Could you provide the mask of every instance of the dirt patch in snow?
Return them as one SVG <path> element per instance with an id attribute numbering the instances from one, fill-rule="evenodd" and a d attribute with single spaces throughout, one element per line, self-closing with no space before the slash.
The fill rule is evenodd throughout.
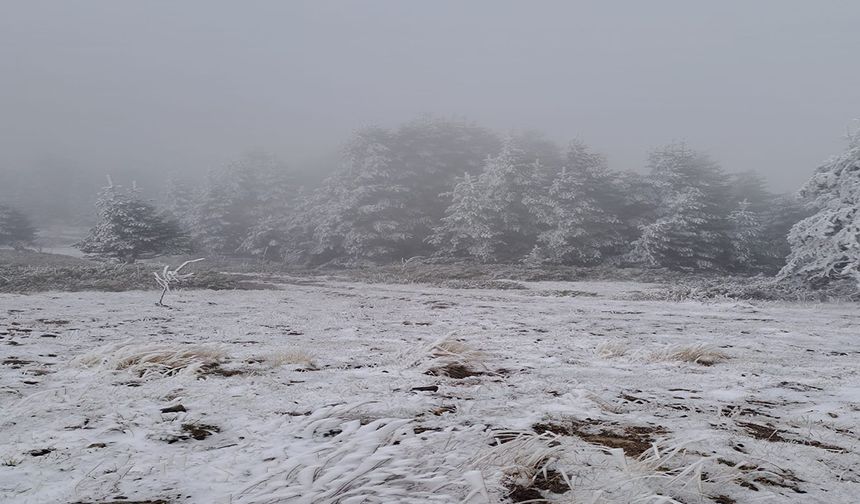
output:
<path id="1" fill-rule="evenodd" d="M 841 453 L 846 453 L 849 451 L 844 448 L 834 445 L 823 443 L 816 440 L 804 439 L 794 439 L 784 437 L 789 432 L 775 428 L 769 424 L 765 425 L 748 422 L 737 422 L 737 425 L 745 429 L 748 434 L 755 439 L 764 440 L 772 442 L 781 442 L 798 444 L 820 448 L 829 451 Z"/>
<path id="2" fill-rule="evenodd" d="M 445 365 L 431 368 L 424 373 L 433 376 L 443 376 L 458 379 L 463 379 L 468 377 L 485 375 L 484 372 L 475 370 L 463 364 L 457 363 L 450 363 Z"/>
<path id="3" fill-rule="evenodd" d="M 598 420 L 587 419 L 583 421 L 579 420 L 569 420 L 562 422 L 551 422 L 534 424 L 532 428 L 536 433 L 541 434 L 549 432 L 558 435 L 578 437 L 589 443 L 611 448 L 621 448 L 627 456 L 637 457 L 652 447 L 656 440 L 654 436 L 668 432 L 664 428 L 657 426 L 625 426 L 602 422 Z"/>

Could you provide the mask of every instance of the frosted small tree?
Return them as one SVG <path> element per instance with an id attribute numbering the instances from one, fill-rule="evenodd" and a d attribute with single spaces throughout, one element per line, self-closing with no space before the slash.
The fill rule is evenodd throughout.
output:
<path id="1" fill-rule="evenodd" d="M 128 190 L 110 183 L 102 192 L 96 204 L 98 211 L 98 222 L 77 246 L 83 253 L 94 257 L 115 259 L 125 263 L 133 263 L 138 259 L 173 253 L 183 253 L 189 250 L 188 241 L 178 222 L 164 215 L 153 206 L 142 199 L 136 186 Z"/>
<path id="2" fill-rule="evenodd" d="M 792 226 L 788 238 L 791 248 L 787 263 L 778 276 L 783 278 L 795 276 L 810 282 L 819 282 L 845 278 L 858 278 L 860 274 L 860 129 L 849 135 L 849 145 L 845 152 L 824 162 L 800 191 L 800 195 L 816 213 Z"/>
<path id="3" fill-rule="evenodd" d="M 205 260 L 203 258 L 199 258 L 194 260 L 185 261 L 181 265 L 174 269 L 170 269 L 169 265 L 165 266 L 161 273 L 155 272 L 154 274 L 156 282 L 162 289 L 159 301 L 155 304 L 158 306 L 167 307 L 163 303 L 164 298 L 167 293 L 171 291 L 171 288 L 193 276 L 193 273 L 180 273 L 185 266 Z"/>
<path id="4" fill-rule="evenodd" d="M 32 245 L 35 239 L 36 231 L 27 216 L 13 208 L 5 205 L 0 204 L 0 246 L 10 246 L 19 251 L 28 245 Z"/>
<path id="5" fill-rule="evenodd" d="M 434 233 L 428 238 L 428 242 L 435 246 L 438 254 L 453 257 L 473 257 L 485 262 L 493 259 L 493 251 L 498 247 L 499 233 L 493 229 L 492 220 L 483 192 L 472 176 L 466 173 L 463 178 L 456 184 L 452 193 L 452 202 Z"/>
<path id="6" fill-rule="evenodd" d="M 585 265 L 598 263 L 621 245 L 620 222 L 613 210 L 620 196 L 615 191 L 613 175 L 608 171 L 604 157 L 590 151 L 582 142 L 574 141 L 570 146 L 567 157 L 567 166 L 556 176 L 546 193 L 530 197 L 527 201 L 543 230 L 537 235 L 537 244 L 530 255 L 530 261 Z"/>

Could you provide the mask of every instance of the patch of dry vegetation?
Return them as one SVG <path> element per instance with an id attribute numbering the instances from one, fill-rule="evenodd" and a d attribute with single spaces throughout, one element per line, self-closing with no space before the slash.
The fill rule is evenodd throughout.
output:
<path id="1" fill-rule="evenodd" d="M 702 344 L 695 345 L 679 346 L 671 346 L 665 349 L 652 354 L 652 359 L 659 361 L 677 361 L 698 364 L 704 366 L 711 366 L 715 364 L 727 361 L 731 356 L 710 345 Z"/>
<path id="2" fill-rule="evenodd" d="M 100 367 L 113 370 L 126 370 L 141 378 L 171 376 L 180 374 L 193 375 L 203 374 L 212 369 L 219 368 L 226 358 L 226 352 L 220 347 L 204 345 L 148 344 L 136 344 L 123 343 L 95 351 L 75 359 L 75 363 L 88 367 Z"/>

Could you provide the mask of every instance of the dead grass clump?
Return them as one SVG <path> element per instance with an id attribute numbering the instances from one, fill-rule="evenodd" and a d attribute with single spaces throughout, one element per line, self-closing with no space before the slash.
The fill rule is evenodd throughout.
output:
<path id="1" fill-rule="evenodd" d="M 312 370 L 319 369 L 319 368 L 314 358 L 308 353 L 298 350 L 292 350 L 294 351 L 277 352 L 267 355 L 261 359 L 272 367 L 279 367 L 285 365 L 300 365 L 303 369 Z"/>
<path id="2" fill-rule="evenodd" d="M 298 417 L 290 424 L 293 431 L 289 454 L 235 495 L 236 502 L 259 504 L 275 502 L 312 502 L 316 504 L 334 504 L 348 502 L 395 502 L 404 504 L 460 502 L 446 489 L 464 475 L 459 467 L 449 466 L 441 458 L 445 455 L 413 451 L 405 441 L 413 437 L 412 421 L 404 419 L 377 419 L 364 423 L 354 419 L 356 404 L 321 408 L 306 417 Z"/>
<path id="3" fill-rule="evenodd" d="M 595 351 L 598 356 L 604 358 L 611 358 L 620 357 L 626 355 L 628 351 L 628 345 L 621 341 L 606 341 L 597 345 Z"/>
<path id="4" fill-rule="evenodd" d="M 704 366 L 709 366 L 726 361 L 730 358 L 729 355 L 709 345 L 703 344 L 686 346 L 674 346 L 655 353 L 651 356 L 655 360 L 671 360 L 698 364 Z"/>
<path id="5" fill-rule="evenodd" d="M 483 360 L 485 356 L 484 352 L 477 351 L 467 344 L 463 342 L 446 337 L 432 344 L 428 348 L 428 353 L 434 358 L 446 358 L 453 359 L 464 362 L 477 362 Z"/>
<path id="6" fill-rule="evenodd" d="M 158 344 L 138 345 L 124 343 L 90 353 L 76 359 L 77 363 L 89 367 L 99 366 L 115 370 L 127 370 L 141 378 L 156 376 L 160 377 L 187 374 L 197 375 L 218 368 L 226 357 L 226 352 L 219 347 L 203 345 Z"/>

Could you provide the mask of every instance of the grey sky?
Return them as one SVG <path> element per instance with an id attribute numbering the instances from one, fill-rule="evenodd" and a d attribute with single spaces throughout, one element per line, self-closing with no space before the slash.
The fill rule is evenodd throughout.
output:
<path id="1" fill-rule="evenodd" d="M 840 135 L 853 118 L 860 116 L 860 66 L 856 61 L 860 40 L 860 2 L 854 1 L 519 1 L 191 1 L 3 0 L 0 13 L 0 168 L 26 165 L 44 157 L 67 159 L 76 165 L 109 171 L 118 166 L 136 169 L 199 169 L 218 164 L 249 148 L 263 148 L 299 161 L 335 147 L 354 128 L 368 124 L 394 125 L 424 113 L 461 116 L 497 129 L 539 129 L 561 142 L 577 136 L 607 154 L 615 169 L 640 169 L 650 148 L 678 138 L 712 154 L 728 171 L 754 169 L 768 177 L 777 190 L 795 190 L 821 160 L 843 148 Z"/>

